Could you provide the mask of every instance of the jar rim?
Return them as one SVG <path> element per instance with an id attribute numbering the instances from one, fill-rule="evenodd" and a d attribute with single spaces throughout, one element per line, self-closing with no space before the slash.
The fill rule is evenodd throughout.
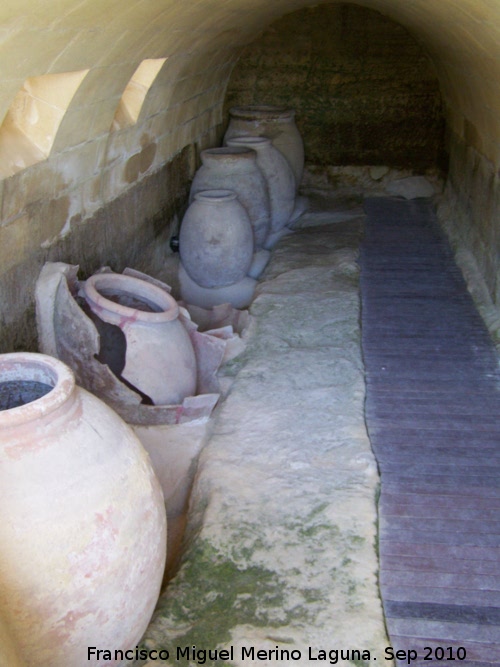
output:
<path id="1" fill-rule="evenodd" d="M 194 195 L 194 199 L 198 201 L 202 201 L 206 203 L 212 203 L 227 202 L 236 199 L 237 195 L 233 190 L 223 189 L 208 189 L 206 190 L 201 190 Z"/>
<path id="2" fill-rule="evenodd" d="M 285 105 L 244 105 L 240 106 L 235 106 L 229 109 L 229 113 L 232 117 L 247 120 L 289 120 L 294 118 L 295 114 L 295 110 L 292 108 Z"/>
<path id="3" fill-rule="evenodd" d="M 51 390 L 39 397 L 19 406 L 0 411 L 0 426 L 5 427 L 16 426 L 43 417 L 59 408 L 69 399 L 75 388 L 75 378 L 72 370 L 60 360 L 45 354 L 26 352 L 15 352 L 0 355 L 0 383 L 11 381 L 35 381 L 51 386 Z"/>
<path id="4" fill-rule="evenodd" d="M 179 307 L 174 298 L 166 291 L 160 287 L 137 277 L 109 272 L 102 272 L 90 276 L 83 285 L 83 292 L 87 301 L 96 314 L 102 315 L 106 312 L 106 321 L 115 322 L 122 326 L 129 322 L 139 321 L 153 324 L 176 320 L 179 314 Z M 100 289 L 113 289 L 137 298 L 149 301 L 161 310 L 158 312 L 150 312 L 117 303 L 100 293 Z"/>
<path id="5" fill-rule="evenodd" d="M 244 135 L 236 135 L 227 140 L 228 146 L 236 146 L 240 145 L 260 148 L 261 147 L 266 146 L 272 143 L 270 139 L 266 137 L 262 136 Z"/>
<path id="6" fill-rule="evenodd" d="M 226 146 L 206 149 L 201 152 L 202 159 L 205 157 L 210 157 L 223 159 L 226 158 L 235 157 L 247 159 L 255 159 L 256 155 L 254 150 L 252 148 L 244 146 L 231 146 Z"/>

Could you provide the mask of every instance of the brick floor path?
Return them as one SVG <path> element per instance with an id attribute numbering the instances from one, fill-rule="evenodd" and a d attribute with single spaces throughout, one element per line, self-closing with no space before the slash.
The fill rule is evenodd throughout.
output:
<path id="1" fill-rule="evenodd" d="M 496 352 L 456 265 L 451 250 L 436 225 L 432 208 L 428 200 L 366 199 L 367 224 L 360 259 L 362 270 L 362 334 L 367 386 L 366 415 L 369 433 L 381 472 L 380 521 L 380 585 L 391 643 L 398 650 L 416 649 L 418 657 L 412 665 L 450 664 L 482 667 L 500 663 L 500 376 Z M 401 654 L 398 664 L 407 664 L 407 657 Z"/>

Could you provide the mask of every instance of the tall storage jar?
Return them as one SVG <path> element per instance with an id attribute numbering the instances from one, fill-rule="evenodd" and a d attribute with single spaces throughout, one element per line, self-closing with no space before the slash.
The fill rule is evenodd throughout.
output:
<path id="1" fill-rule="evenodd" d="M 228 145 L 232 147 L 241 147 L 252 148 L 257 154 L 257 164 L 265 177 L 269 192 L 271 209 L 271 232 L 275 232 L 283 228 L 290 220 L 295 207 L 295 180 L 290 165 L 280 152 L 273 146 L 270 139 L 264 137 L 246 136 L 236 136 L 228 140 Z"/>
<path id="2" fill-rule="evenodd" d="M 254 250 L 253 232 L 249 217 L 244 207 L 238 200 L 235 191 L 220 189 L 201 191 L 195 194 L 193 201 L 188 208 L 182 221 L 179 237 L 179 249 L 181 262 L 186 272 L 194 282 L 203 287 L 221 287 L 233 284 L 243 279 L 247 274 L 252 262 Z"/>
<path id="3" fill-rule="evenodd" d="M 164 289 L 142 279 L 122 274 L 104 272 L 92 275 L 83 285 L 83 294 L 101 337 L 100 361 L 107 363 L 116 375 L 130 383 L 155 405 L 180 404 L 184 398 L 196 394 L 197 370 L 195 353 L 188 333 L 179 319 L 179 307 L 174 298 Z"/>
<path id="4" fill-rule="evenodd" d="M 229 124 L 224 139 L 224 143 L 236 136 L 246 135 L 257 136 L 264 136 L 270 139 L 274 147 L 278 149 L 286 158 L 290 164 L 294 174 L 297 190 L 300 185 L 302 179 L 304 164 L 304 148 L 303 141 L 295 122 L 295 111 L 291 108 L 284 106 L 268 105 L 233 106 L 229 111 Z"/>
<path id="5" fill-rule="evenodd" d="M 147 455 L 130 427 L 99 399 L 75 385 L 74 376 L 67 366 L 55 358 L 33 353 L 0 354 L 0 472 L 2 521 L 0 525 L 0 614 L 4 619 L 26 667 L 80 667 L 84 665 L 118 665 L 120 660 L 106 660 L 88 652 L 90 647 L 106 647 L 113 651 L 133 649 L 147 627 L 159 595 L 166 554 L 166 522 L 163 495 Z"/>
<path id="6" fill-rule="evenodd" d="M 239 147 L 222 147 L 206 149 L 201 152 L 202 165 L 195 174 L 191 188 L 190 202 L 196 193 L 204 190 L 223 189 L 228 189 L 235 192 L 239 201 L 247 211 L 253 229 L 255 249 L 262 248 L 270 230 L 270 204 L 267 186 L 265 179 L 257 164 L 255 151 L 249 148 Z"/>

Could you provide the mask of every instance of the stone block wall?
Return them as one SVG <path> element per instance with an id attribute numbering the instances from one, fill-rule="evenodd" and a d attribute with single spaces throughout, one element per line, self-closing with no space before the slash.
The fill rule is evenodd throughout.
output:
<path id="1" fill-rule="evenodd" d="M 0 304 L 10 304 L 0 309 L 0 353 L 19 349 L 36 351 L 37 347 L 34 301 L 34 286 L 45 261 L 62 261 L 80 266 L 81 274 L 84 278 L 105 264 L 118 272 L 127 266 L 154 273 L 161 269 L 162 254 L 166 263 L 171 252 L 169 241 L 175 222 L 184 212 L 193 170 L 195 148 L 191 144 L 164 166 L 85 218 L 76 212 L 71 219 L 71 233 L 59 235 L 60 230 L 67 222 L 71 207 L 71 195 L 63 195 L 30 204 L 13 222 L 0 226 L 0 254 L 2 258 L 2 270 L 0 278 Z M 144 161 L 149 159 L 147 150 L 124 168 L 132 175 L 139 174 Z"/>
<path id="2" fill-rule="evenodd" d="M 444 145 L 444 123 L 438 80 L 429 60 L 418 43 L 404 28 L 377 12 L 352 4 L 326 4 L 299 10 L 273 23 L 262 36 L 244 50 L 230 80 L 225 107 L 240 104 L 283 104 L 295 107 L 297 114 L 297 124 L 304 138 L 307 161 L 317 165 L 350 165 L 383 164 L 395 167 L 422 169 L 447 163 Z"/>
<path id="3" fill-rule="evenodd" d="M 35 283 L 44 261 L 61 261 L 80 265 L 83 276 L 103 265 L 109 265 L 116 271 L 128 266 L 148 271 L 148 254 L 158 261 L 160 244 L 167 258 L 171 253 L 168 240 L 184 210 L 199 151 L 220 141 L 223 96 L 230 69 L 227 52 L 216 50 L 195 66 L 185 57 L 167 59 L 144 103 L 137 123 L 113 131 L 113 119 L 122 93 L 134 71 L 133 66 L 98 68 L 85 75 L 58 126 L 48 156 L 34 154 L 37 159 L 0 180 L 0 352 L 37 349 L 34 301 Z M 19 143 L 7 146 L 7 152 L 18 156 Z M 6 139 L 16 142 L 19 136 L 12 133 Z M 29 144 L 25 154 L 34 152 Z"/>
<path id="4" fill-rule="evenodd" d="M 440 92 L 444 101 L 452 164 L 448 192 L 465 238 L 471 239 L 490 289 L 496 293 L 498 250 L 497 176 L 500 128 L 500 4 L 486 0 L 411 0 L 363 0 L 363 6 L 338 2 L 317 4 L 317 0 L 219 0 L 118 3 L 114 0 L 61 0 L 57 3 L 4 0 L 0 22 L 0 120 L 9 120 L 0 133 L 0 350 L 33 349 L 35 342 L 33 307 L 34 282 L 44 261 L 49 258 L 93 267 L 103 263 L 122 265 L 142 257 L 161 225 L 164 237 L 170 234 L 172 209 L 181 207 L 201 149 L 219 143 L 228 106 L 237 103 L 265 102 L 290 104 L 297 108 L 299 127 L 305 138 L 307 161 L 316 165 L 379 164 L 421 170 L 447 162 Z M 133 124 L 113 122 L 123 94 L 144 60 L 162 62 Z M 51 114 L 39 120 L 55 100 Z"/>
<path id="5" fill-rule="evenodd" d="M 500 304 L 500 176 L 492 161 L 455 134 L 450 134 L 450 168 L 444 200 L 439 210 L 441 218 L 456 248 L 472 254 L 494 303 L 498 308 Z"/>

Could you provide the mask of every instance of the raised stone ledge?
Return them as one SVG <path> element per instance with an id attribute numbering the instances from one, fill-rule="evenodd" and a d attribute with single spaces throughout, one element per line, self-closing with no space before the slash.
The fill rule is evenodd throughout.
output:
<path id="1" fill-rule="evenodd" d="M 138 660 L 131 665 L 199 664 L 191 656 L 179 658 L 176 650 L 233 649 L 232 658 L 206 661 L 210 665 L 276 664 L 274 659 L 254 662 L 242 648 L 269 651 L 277 648 L 297 651 L 293 665 L 310 665 L 309 650 L 366 650 L 384 666 L 384 647 L 388 646 L 377 584 L 377 526 L 376 502 L 379 479 L 364 422 L 364 375 L 360 348 L 357 249 L 362 220 L 350 210 L 346 220 L 318 228 L 327 216 L 321 210 L 300 219 L 305 228 L 283 239 L 275 251 L 251 310 L 256 323 L 244 354 L 233 361 L 227 372 L 236 374 L 231 390 L 212 422 L 208 442 L 201 453 L 192 491 L 183 558 L 178 571 L 163 594 L 142 645 L 148 649 L 169 651 L 169 660 Z"/>

